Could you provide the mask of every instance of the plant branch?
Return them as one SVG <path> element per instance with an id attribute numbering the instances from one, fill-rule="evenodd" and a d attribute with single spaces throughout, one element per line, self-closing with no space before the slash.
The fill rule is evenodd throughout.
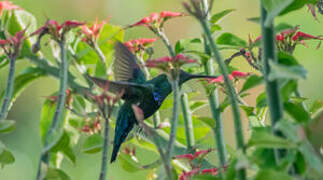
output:
<path id="1" fill-rule="evenodd" d="M 188 150 L 191 150 L 194 145 L 195 140 L 194 139 L 194 135 L 192 119 L 191 113 L 190 109 L 188 105 L 188 99 L 184 92 L 180 99 L 178 100 L 180 101 L 182 106 L 182 110 L 185 126 L 185 130 L 187 145 Z M 171 57 L 175 57 L 176 55 L 171 45 L 169 40 L 165 34 L 163 30 L 159 30 L 156 34 L 161 38 L 164 44 L 167 48 Z M 175 93 L 174 96 L 174 103 L 173 108 L 175 105 Z M 174 136 L 176 137 L 176 133 Z M 173 114 L 175 114 L 174 111 Z M 173 126 L 173 124 L 170 125 Z M 175 90 L 174 88 L 173 91 Z"/>
<path id="2" fill-rule="evenodd" d="M 278 80 L 270 81 L 268 78 L 270 71 L 269 61 L 277 62 L 276 52 L 275 50 L 275 46 L 274 27 L 273 22 L 270 22 L 269 27 L 265 26 L 265 22 L 267 17 L 267 13 L 262 4 L 261 7 L 261 25 L 263 41 L 262 42 L 263 57 L 264 75 L 265 80 L 266 84 L 267 99 L 269 108 L 273 133 L 277 135 L 282 136 L 281 132 L 274 130 L 275 125 L 283 116 L 283 107 L 280 95 Z M 275 153 L 276 159 L 276 163 L 279 160 L 282 155 L 282 152 L 276 150 Z"/>
<path id="3" fill-rule="evenodd" d="M 10 57 L 10 65 L 9 70 L 6 87 L 3 101 L 0 114 L 0 121 L 5 120 L 7 116 L 9 109 L 9 105 L 12 97 L 14 85 L 14 77 L 15 71 L 16 57 Z"/>
<path id="4" fill-rule="evenodd" d="M 109 121 L 111 113 L 109 112 L 108 113 L 108 117 L 105 111 L 105 109 L 102 109 L 101 111 L 103 115 L 105 121 L 104 132 L 104 138 L 102 154 L 101 163 L 101 169 L 100 173 L 99 180 L 105 180 L 108 169 L 107 162 L 108 164 L 107 156 L 108 156 L 109 138 Z M 108 111 L 111 111 L 111 112 L 113 111 L 109 109 Z"/>
<path id="5" fill-rule="evenodd" d="M 66 94 L 68 79 L 68 64 L 66 54 L 66 46 L 64 37 L 59 43 L 61 58 L 59 75 L 60 83 L 59 91 L 57 100 L 56 107 L 50 128 L 47 133 L 45 139 L 44 145 L 45 149 L 48 144 L 49 139 L 48 139 L 53 132 L 57 129 L 57 125 L 59 122 L 59 117 L 60 119 L 64 108 Z M 38 171 L 37 179 L 42 179 L 41 170 L 41 163 L 42 159 L 47 165 L 49 159 L 48 154 L 49 152 L 43 150 L 42 155 L 41 153 L 40 163 Z"/>
<path id="6" fill-rule="evenodd" d="M 208 20 L 203 16 L 203 12 L 202 14 L 196 14 L 197 13 L 201 12 L 201 11 L 198 6 L 194 6 L 195 10 L 195 16 L 200 22 L 204 31 L 205 34 L 209 42 L 210 49 L 213 54 L 214 58 L 219 66 L 219 68 L 222 74 L 224 79 L 224 83 L 226 86 L 228 90 L 228 95 L 230 99 L 234 120 L 235 132 L 237 147 L 239 149 L 244 153 L 245 153 L 244 139 L 243 136 L 242 125 L 240 113 L 238 104 L 237 95 L 232 83 L 228 76 L 228 70 L 214 41 L 210 28 Z M 239 170 L 239 178 L 242 179 L 246 179 L 246 172 L 245 168 L 243 168 Z"/>
<path id="7" fill-rule="evenodd" d="M 186 93 L 183 93 L 181 96 L 181 104 L 183 115 L 184 123 L 186 138 L 186 143 L 188 151 L 191 152 L 195 143 L 194 134 L 192 118 L 192 114 L 190 110 L 190 108 L 188 102 L 188 97 Z"/>
<path id="8" fill-rule="evenodd" d="M 216 144 L 218 152 L 218 154 L 221 166 L 223 167 L 225 166 L 227 162 L 226 149 L 224 141 L 224 138 L 223 127 L 221 109 L 220 110 L 219 93 L 217 88 L 213 90 L 215 91 L 211 91 L 208 98 L 210 106 L 210 108 L 213 119 L 215 119 L 216 124 L 215 125 L 212 129 L 215 135 Z M 213 60 L 209 59 L 208 60 L 208 61 L 203 64 L 206 75 L 214 75 L 214 71 Z M 207 0 L 203 0 L 202 2 L 202 6 L 204 9 L 205 13 L 207 13 L 207 20 L 211 19 L 210 18 L 209 12 L 207 12 L 209 8 L 208 9 L 208 5 Z M 204 34 L 203 38 L 204 40 L 204 48 L 206 53 L 208 53 L 209 45 L 207 42 L 207 38 Z M 226 60 L 225 61 L 226 64 L 230 64 L 231 60 L 236 57 L 241 55 L 240 52 L 236 53 Z M 221 180 L 223 178 L 222 171 L 219 171 L 219 176 Z"/>

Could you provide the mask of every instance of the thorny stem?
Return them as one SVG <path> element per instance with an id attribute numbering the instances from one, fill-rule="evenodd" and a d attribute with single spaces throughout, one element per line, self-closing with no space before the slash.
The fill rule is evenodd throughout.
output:
<path id="1" fill-rule="evenodd" d="M 178 123 L 179 113 L 179 104 L 180 100 L 179 91 L 179 82 L 178 75 L 175 71 L 177 70 L 173 69 L 171 72 L 171 83 L 173 91 L 173 105 L 172 114 L 171 125 L 170 136 L 167 148 L 166 155 L 167 162 L 167 166 L 171 167 L 171 161 L 173 153 L 173 150 L 174 144 L 176 140 L 176 136 Z"/>
<path id="2" fill-rule="evenodd" d="M 50 128 L 45 137 L 44 148 L 41 155 L 37 177 L 37 180 L 42 179 L 41 170 L 41 161 L 43 160 L 45 164 L 48 164 L 48 158 L 49 160 L 48 153 L 49 153 L 47 148 L 50 135 L 56 130 L 57 130 L 57 125 L 59 122 L 59 118 L 61 118 L 65 102 L 66 92 L 68 80 L 68 64 L 66 54 L 66 46 L 64 37 L 59 43 L 60 51 L 61 55 L 60 70 L 59 72 L 60 86 L 57 101 L 56 107 Z"/>
<path id="3" fill-rule="evenodd" d="M 9 108 L 11 98 L 12 98 L 13 91 L 14 85 L 14 79 L 15 69 L 16 57 L 10 57 L 10 64 L 8 76 L 7 81 L 4 98 L 3 101 L 0 114 L 0 121 L 5 120 L 5 119 L 7 116 Z"/>
<path id="4" fill-rule="evenodd" d="M 194 145 L 195 140 L 194 139 L 194 135 L 192 119 L 191 113 L 190 109 L 188 105 L 188 99 L 184 92 L 183 95 L 179 100 L 181 103 L 182 107 L 182 111 L 185 125 L 184 124 L 185 130 L 187 145 L 188 150 L 192 150 L 192 148 Z M 169 41 L 162 28 L 162 30 L 160 30 L 156 33 L 162 40 L 164 44 L 167 48 L 171 57 L 175 57 L 176 55 Z M 175 89 L 173 89 L 174 93 L 174 102 L 173 107 L 175 107 Z M 176 138 L 176 132 L 175 130 L 175 135 L 174 135 Z M 173 112 L 173 116 L 175 114 L 177 114 Z M 173 124 L 170 125 L 173 126 Z"/>
<path id="5" fill-rule="evenodd" d="M 155 129 L 151 128 L 142 121 L 144 120 L 138 119 L 137 119 L 141 127 L 142 127 L 146 134 L 148 134 L 152 139 L 152 140 L 156 146 L 159 153 L 165 169 L 165 171 L 169 180 L 174 180 L 174 179 L 171 166 L 170 163 L 170 161 L 168 161 L 167 155 L 164 153 L 161 142 L 159 141 L 159 137 L 156 135 L 158 135 Z"/>
<path id="6" fill-rule="evenodd" d="M 188 151 L 191 152 L 195 143 L 193 127 L 192 116 L 192 114 L 190 110 L 187 94 L 185 93 L 184 92 L 181 96 L 181 104 L 183 115 L 184 123 L 186 138 L 186 142 Z"/>
<path id="7" fill-rule="evenodd" d="M 101 163 L 101 169 L 100 173 L 99 180 L 105 180 L 108 169 L 107 165 L 108 159 L 107 161 L 108 156 L 109 138 L 109 120 L 112 110 L 113 109 L 108 109 L 108 115 L 106 114 L 105 109 L 102 109 L 101 111 L 103 115 L 105 121 L 104 132 L 104 138 L 102 154 Z"/>
<path id="8" fill-rule="evenodd" d="M 222 118 L 219 99 L 219 93 L 217 87 L 214 91 L 210 92 L 208 100 L 209 100 L 210 107 L 212 115 L 212 116 L 215 120 L 216 124 L 215 123 L 216 126 L 212 128 L 215 135 L 216 144 L 218 152 L 218 154 L 221 166 L 223 167 L 225 166 L 227 161 L 226 154 L 226 149 L 224 141 L 223 127 Z M 206 75 L 214 75 L 214 73 L 213 60 L 209 59 L 208 62 L 204 63 L 204 69 L 206 73 Z M 203 0 L 202 2 L 202 6 L 204 9 L 204 11 L 208 11 L 208 7 L 207 0 Z M 207 54 L 208 53 L 208 46 L 206 37 L 204 36 L 203 35 L 204 43 L 204 48 Z M 233 58 L 240 55 L 241 54 L 237 55 L 230 56 L 232 57 L 228 59 L 224 62 L 229 64 Z M 219 171 L 219 176 L 221 180 L 223 178 L 222 171 Z M 206 12 L 207 14 L 207 19 L 211 18 L 210 17 L 208 12 Z"/>
<path id="9" fill-rule="evenodd" d="M 234 120 L 237 148 L 241 150 L 244 154 L 245 152 L 244 140 L 243 136 L 242 125 L 240 113 L 238 104 L 237 95 L 234 88 L 232 83 L 228 76 L 228 71 L 226 66 L 216 45 L 212 36 L 212 35 L 208 21 L 204 18 L 200 18 L 204 16 L 196 16 L 196 17 L 200 22 L 204 31 L 205 34 L 209 42 L 210 48 L 216 61 L 223 76 L 225 85 L 228 89 L 228 94 L 230 99 Z M 246 172 L 245 168 L 241 168 L 238 173 L 239 175 L 239 179 L 246 179 Z M 201 11 L 196 9 L 198 8 L 196 7 L 194 8 L 196 12 Z"/>
<path id="10" fill-rule="evenodd" d="M 269 27 L 265 26 L 265 22 L 267 17 L 267 13 L 262 4 L 261 7 L 261 24 L 263 41 L 262 42 L 263 56 L 264 76 L 266 84 L 266 88 L 268 104 L 271 118 L 272 128 L 274 128 L 276 123 L 283 117 L 283 107 L 282 102 L 280 96 L 278 81 L 277 80 L 271 81 L 268 78 L 270 71 L 269 61 L 277 62 L 277 59 L 275 50 L 275 46 L 274 29 L 273 22 L 270 22 Z M 282 152 L 275 149 L 275 153 L 276 163 L 278 163 L 278 161 L 282 156 Z M 273 130 L 274 134 L 282 136 L 281 132 Z"/>

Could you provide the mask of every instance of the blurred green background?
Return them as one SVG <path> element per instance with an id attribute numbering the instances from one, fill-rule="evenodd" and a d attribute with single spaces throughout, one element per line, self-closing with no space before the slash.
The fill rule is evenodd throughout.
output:
<path id="1" fill-rule="evenodd" d="M 34 14 L 37 18 L 39 25 L 46 21 L 46 17 L 60 21 L 71 19 L 90 22 L 95 20 L 97 16 L 100 20 L 108 18 L 110 23 L 120 25 L 125 25 L 133 23 L 153 12 L 159 12 L 164 10 L 175 11 L 184 11 L 181 4 L 182 0 L 46 0 L 13 0 L 14 3 Z M 10 112 L 8 119 L 12 119 L 17 121 L 17 126 L 13 133 L 6 135 L 1 135 L 0 138 L 14 154 L 16 159 L 15 163 L 0 170 L 0 180 L 30 180 L 35 178 L 41 146 L 39 132 L 39 126 L 40 112 L 44 97 L 56 91 L 58 86 L 58 82 L 50 77 L 38 81 L 28 88 L 18 99 Z M 233 8 L 237 10 L 223 20 L 221 23 L 224 31 L 233 33 L 246 40 L 249 34 L 255 39 L 260 33 L 260 28 L 257 24 L 247 21 L 247 18 L 259 16 L 259 0 L 216 0 L 214 5 L 213 12 L 221 11 L 225 9 Z M 305 97 L 310 98 L 306 103 L 311 103 L 313 99 L 323 99 L 323 95 L 322 91 L 323 85 L 322 77 L 323 57 L 323 50 L 315 50 L 317 42 L 308 42 L 310 48 L 306 48 L 302 46 L 298 47 L 295 54 L 300 63 L 304 65 L 308 70 L 308 75 L 307 80 L 300 81 L 301 85 L 301 89 Z M 77 157 L 77 163 L 74 165 L 68 161 L 64 161 L 62 165 L 64 170 L 74 179 L 80 180 L 97 179 L 100 167 L 100 153 L 93 155 L 88 155 L 80 153 Z M 182 38 L 196 37 L 200 35 L 201 31 L 200 27 L 196 20 L 190 17 L 185 17 L 169 21 L 166 26 L 166 32 L 173 44 L 178 40 Z M 304 8 L 300 10 L 292 13 L 287 16 L 277 18 L 276 23 L 282 22 L 286 22 L 292 25 L 300 25 L 301 31 L 315 35 L 323 34 L 323 24 L 315 21 L 310 12 Z M 124 171 L 120 168 L 120 164 L 117 162 L 109 166 L 109 180 L 112 179 L 116 180 L 128 178 L 137 179 L 145 179 L 146 170 L 139 173 L 129 173 Z M 235 146 L 233 134 L 233 126 L 230 113 L 226 112 L 224 118 L 225 141 L 229 144 Z M 130 30 L 126 32 L 126 39 L 155 37 L 147 29 L 139 27 Z M 323 146 L 323 128 L 322 125 L 312 129 L 316 134 L 312 140 L 317 147 Z M 263 87 L 252 90 L 251 96 L 247 98 L 247 102 L 253 106 L 255 103 L 255 98 L 261 92 Z M 233 64 L 237 67 L 241 67 L 241 71 L 251 72 L 253 70 L 243 61 L 235 60 Z M 167 52 L 165 48 L 161 46 L 161 42 L 157 42 L 155 46 L 156 55 L 166 55 Z M 0 90 L 5 85 L 7 69 L 0 71 Z M 155 159 L 152 154 L 149 158 L 144 152 L 139 149 L 137 153 L 140 158 L 144 156 L 148 163 L 150 158 Z M 29 64 L 27 61 L 19 61 L 17 72 Z M 247 135 L 247 119 L 244 117 L 244 126 L 245 132 Z M 224 51 L 222 56 L 227 57 L 233 52 L 228 51 Z M 198 112 L 208 114 L 207 107 Z M 318 15 L 319 21 L 323 23 L 323 15 Z"/>

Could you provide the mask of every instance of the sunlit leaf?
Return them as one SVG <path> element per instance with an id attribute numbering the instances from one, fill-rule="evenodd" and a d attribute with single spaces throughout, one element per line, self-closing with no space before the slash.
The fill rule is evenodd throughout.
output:
<path id="1" fill-rule="evenodd" d="M 63 170 L 59 169 L 50 168 L 50 170 L 49 168 L 44 179 L 45 180 L 71 180 L 71 179 Z"/>
<path id="2" fill-rule="evenodd" d="M 245 41 L 242 39 L 231 33 L 227 33 L 229 32 L 221 34 L 218 38 L 217 37 L 216 43 L 220 45 L 224 45 L 240 47 L 246 47 L 247 45 L 246 41 Z"/>
<path id="3" fill-rule="evenodd" d="M 283 65 L 275 63 L 271 61 L 269 62 L 271 71 L 268 77 L 270 81 L 272 81 L 278 79 L 305 79 L 307 74 L 307 72 L 304 67 L 300 65 L 290 66 Z"/>
<path id="4" fill-rule="evenodd" d="M 90 136 L 88 136 L 83 145 L 82 150 L 84 153 L 88 153 L 90 154 L 100 152 L 102 148 L 103 144 L 103 137 L 99 134 L 94 134 Z"/>
<path id="5" fill-rule="evenodd" d="M 216 23 L 227 15 L 236 10 L 234 9 L 226 9 L 228 10 L 224 10 L 211 16 L 210 21 L 210 23 L 214 24 Z"/>
<path id="6" fill-rule="evenodd" d="M 3 133 L 7 133 L 13 131 L 15 128 L 15 124 L 16 122 L 12 120 L 1 120 L 0 123 L 0 134 Z"/>
<path id="7" fill-rule="evenodd" d="M 248 143 L 248 147 L 254 146 L 258 147 L 267 148 L 295 148 L 296 146 L 295 144 L 287 140 L 280 137 L 276 136 L 269 132 L 268 131 L 266 128 L 262 128 L 258 127 L 259 128 L 253 128 L 252 136 L 251 137 Z"/>
<path id="8" fill-rule="evenodd" d="M 264 82 L 264 78 L 262 76 L 252 75 L 245 81 L 245 82 L 241 90 L 240 91 L 240 95 L 243 92 L 255 87 L 263 83 Z"/>
<path id="9" fill-rule="evenodd" d="M 308 112 L 304 109 L 302 105 L 298 104 L 296 104 L 289 102 L 285 102 L 284 105 L 284 110 L 292 117 L 298 122 L 301 123 L 305 123 L 309 121 L 310 120 L 310 116 Z"/>
<path id="10" fill-rule="evenodd" d="M 129 155 L 124 153 L 120 153 L 120 155 L 118 156 L 121 166 L 124 170 L 128 172 L 133 172 L 131 173 L 136 172 L 142 170 L 143 170 L 143 169 L 139 163 L 132 159 L 133 158 Z"/>
<path id="11" fill-rule="evenodd" d="M 290 180 L 296 180 L 296 179 L 283 172 L 279 171 L 269 170 L 260 170 L 257 175 L 256 174 L 255 180 L 275 180 L 279 179 Z"/>

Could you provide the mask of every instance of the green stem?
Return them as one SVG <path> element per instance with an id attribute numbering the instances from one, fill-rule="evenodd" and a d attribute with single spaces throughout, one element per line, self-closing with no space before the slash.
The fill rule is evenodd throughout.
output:
<path id="1" fill-rule="evenodd" d="M 186 143 L 188 151 L 191 152 L 195 143 L 193 127 L 192 114 L 190 110 L 190 108 L 188 102 L 188 97 L 186 93 L 183 93 L 180 100 L 183 114 L 184 123 L 186 138 Z"/>
<path id="2" fill-rule="evenodd" d="M 267 13 L 262 4 L 261 7 L 261 19 L 262 37 L 263 60 L 264 72 L 264 76 L 266 84 L 267 99 L 269 108 L 272 126 L 273 130 L 274 129 L 275 125 L 283 116 L 283 107 L 282 102 L 280 96 L 279 85 L 277 80 L 271 81 L 268 78 L 270 71 L 269 61 L 277 62 L 277 60 L 275 48 L 274 27 L 273 22 L 270 22 L 270 26 L 269 27 L 265 26 L 265 22 L 267 17 Z M 276 160 L 277 162 L 282 155 L 282 153 L 281 152 L 276 150 L 275 152 Z M 274 134 L 279 135 L 283 135 L 279 132 L 274 130 L 273 131 Z"/>
<path id="3" fill-rule="evenodd" d="M 218 90 L 217 87 L 215 90 L 210 92 L 208 100 L 209 100 L 210 108 L 213 119 L 215 119 L 216 123 L 216 124 L 215 128 L 212 128 L 215 135 L 216 144 L 218 152 L 218 154 L 221 166 L 223 167 L 225 166 L 227 162 L 226 149 L 224 141 L 223 125 L 222 120 L 222 116 L 220 106 Z M 214 67 L 213 62 L 210 58 L 205 64 L 204 62 L 204 68 L 206 75 L 214 75 Z M 202 6 L 204 10 L 205 13 L 207 13 L 207 20 L 211 19 L 210 18 L 208 11 L 208 2 L 207 0 L 203 0 L 202 2 Z M 204 48 L 206 53 L 208 53 L 208 45 L 206 36 L 203 36 L 204 42 Z M 220 178 L 222 179 L 222 173 L 223 172 L 219 171 Z"/>
<path id="4" fill-rule="evenodd" d="M 5 119 L 7 116 L 9 109 L 10 101 L 12 97 L 14 86 L 14 78 L 15 70 L 16 58 L 14 57 L 12 58 L 10 58 L 10 64 L 8 76 L 7 81 L 4 98 L 3 101 L 0 114 L 0 121 L 5 120 Z"/>
<path id="5" fill-rule="evenodd" d="M 111 115 L 106 116 L 105 109 L 102 109 L 102 112 L 105 120 L 104 133 L 104 138 L 102 154 L 101 166 L 100 177 L 99 175 L 99 180 L 105 180 L 108 169 L 107 162 L 108 164 L 108 156 L 109 138 L 109 116 Z"/>
<path id="6" fill-rule="evenodd" d="M 60 70 L 59 69 L 48 64 L 48 60 L 44 58 L 39 58 L 38 56 L 34 56 L 35 55 L 31 56 L 26 57 L 34 64 L 45 71 L 46 71 L 47 74 L 58 79 L 60 78 L 59 74 Z M 80 85 L 73 81 L 77 78 L 70 73 L 68 73 L 68 85 L 73 91 L 74 92 L 82 95 L 86 98 L 89 92 L 90 94 L 90 90 L 87 88 Z"/>
<path id="7" fill-rule="evenodd" d="M 106 58 L 105 56 L 101 50 L 97 42 L 94 42 L 93 44 L 93 48 L 97 55 L 98 55 L 102 65 L 106 75 L 107 72 L 106 62 Z"/>
<path id="8" fill-rule="evenodd" d="M 59 90 L 56 107 L 50 128 L 46 135 L 45 139 L 43 152 L 42 152 L 40 160 L 41 161 L 43 160 L 45 164 L 48 164 L 49 157 L 48 154 L 49 153 L 46 146 L 48 145 L 48 137 L 57 129 L 57 125 L 59 122 L 59 118 L 60 118 L 63 111 L 64 106 L 65 102 L 66 93 L 68 78 L 68 63 L 66 57 L 66 52 L 65 41 L 63 38 L 63 40 L 59 42 L 59 44 L 61 55 L 60 69 L 59 73 L 60 85 Z M 40 161 L 37 177 L 37 179 L 42 179 L 41 170 L 41 163 Z"/>
<path id="9" fill-rule="evenodd" d="M 176 140 L 176 136 L 178 123 L 179 111 L 179 105 L 178 103 L 180 102 L 179 91 L 179 84 L 177 72 L 174 72 L 177 70 L 173 69 L 171 73 L 171 83 L 173 91 L 173 106 L 171 124 L 170 136 L 167 148 L 166 156 L 167 158 L 167 165 L 171 167 L 170 164 L 172 158 L 173 152 L 174 144 Z"/>
<path id="10" fill-rule="evenodd" d="M 188 150 L 191 150 L 194 145 L 195 140 L 194 139 L 194 135 L 193 126 L 192 117 L 190 113 L 191 112 L 189 107 L 188 104 L 187 94 L 186 96 L 184 92 L 183 95 L 184 96 L 180 98 L 180 101 L 182 105 L 182 111 L 185 124 L 185 130 L 187 145 Z M 176 55 L 171 45 L 169 40 L 165 34 L 163 30 L 159 30 L 157 34 L 162 40 L 164 44 L 167 48 L 171 57 L 175 57 Z"/>
<path id="11" fill-rule="evenodd" d="M 224 83 L 226 86 L 228 91 L 228 95 L 230 99 L 234 121 L 236 139 L 237 147 L 238 149 L 242 150 L 243 153 L 245 153 L 245 149 L 244 142 L 242 126 L 241 118 L 237 98 L 238 100 L 237 95 L 232 83 L 228 76 L 228 71 L 226 66 L 219 52 L 212 36 L 208 22 L 206 19 L 199 19 L 206 36 L 209 42 L 210 47 L 216 61 L 222 74 L 224 79 Z M 246 179 L 246 171 L 244 167 L 243 169 L 239 170 L 239 178 L 242 179 Z"/>

